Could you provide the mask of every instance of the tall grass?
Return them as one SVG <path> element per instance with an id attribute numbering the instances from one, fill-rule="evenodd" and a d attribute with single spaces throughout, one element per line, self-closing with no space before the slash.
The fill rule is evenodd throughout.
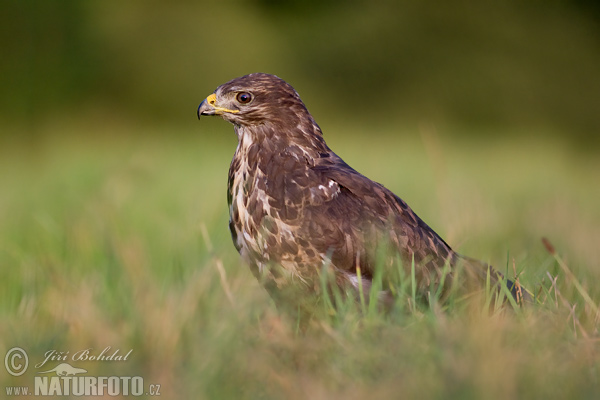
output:
<path id="1" fill-rule="evenodd" d="M 168 136 L 149 135 L 143 139 L 102 139 L 78 144 L 75 136 L 62 140 L 52 137 L 33 152 L 24 144 L 15 143 L 1 149 L 0 170 L 0 356 L 15 345 L 26 349 L 35 364 L 50 349 L 74 352 L 82 348 L 134 350 L 127 362 L 72 362 L 92 375 L 143 376 L 146 383 L 160 383 L 162 398 L 252 399 L 475 398 L 596 398 L 600 392 L 598 323 L 600 240 L 598 190 L 589 183 L 599 181 L 600 162 L 595 158 L 571 153 L 557 142 L 534 143 L 497 140 L 492 143 L 452 143 L 433 137 L 424 141 L 416 134 L 376 139 L 351 134 L 329 138 L 330 145 L 355 168 L 395 191 L 460 252 L 489 261 L 510 277 L 519 272 L 521 284 L 536 292 L 537 304 L 523 308 L 491 308 L 483 301 L 466 301 L 455 296 L 442 303 L 417 301 L 410 276 L 396 287 L 398 303 L 393 313 L 380 313 L 366 290 L 356 303 L 330 297 L 319 303 L 323 311 L 301 330 L 294 319 L 280 312 L 239 259 L 229 239 L 225 193 L 226 171 L 236 143 L 232 135 L 217 139 L 225 132 L 169 132 Z M 32 369 L 19 378 L 1 372 L 0 385 L 30 385 L 37 371 Z M 549 237 L 545 248 L 540 237 Z"/>

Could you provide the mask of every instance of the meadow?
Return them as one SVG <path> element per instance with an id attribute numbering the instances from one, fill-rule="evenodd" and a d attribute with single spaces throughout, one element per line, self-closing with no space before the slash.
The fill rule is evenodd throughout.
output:
<path id="1" fill-rule="evenodd" d="M 126 362 L 71 361 L 92 376 L 142 376 L 145 384 L 160 384 L 160 398 L 235 399 L 463 399 L 552 398 L 595 399 L 600 395 L 599 301 L 600 257 L 600 159 L 594 149 L 581 150 L 543 132 L 530 137 L 500 130 L 462 136 L 429 127 L 388 127 L 369 132 L 340 124 L 323 126 L 329 145 L 353 167 L 394 191 L 459 252 L 487 261 L 510 276 L 517 270 L 521 284 L 537 294 L 537 303 L 522 309 L 510 307 L 490 310 L 479 301 L 427 305 L 412 303 L 408 286 L 405 305 L 390 314 L 361 311 L 360 306 L 328 311 L 301 330 L 277 309 L 240 259 L 230 240 L 225 192 L 228 167 L 237 142 L 230 126 L 212 119 L 191 127 L 140 129 L 132 134 L 126 126 L 56 126 L 34 141 L 26 138 L 6 140 L 0 150 L 0 355 L 17 345 L 29 352 L 30 370 L 18 377 L 0 373 L 0 386 L 31 386 L 37 371 L 34 366 L 49 349 L 71 353 L 90 348 L 96 353 L 107 347 L 131 353 Z M 553 247 L 542 245 L 543 236 Z"/>

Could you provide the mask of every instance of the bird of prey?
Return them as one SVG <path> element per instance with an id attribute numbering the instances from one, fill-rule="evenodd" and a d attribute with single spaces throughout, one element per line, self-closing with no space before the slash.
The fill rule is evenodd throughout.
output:
<path id="1" fill-rule="evenodd" d="M 235 247 L 272 294 L 291 283 L 317 290 L 323 266 L 333 273 L 335 284 L 345 288 L 369 290 L 378 264 L 388 265 L 400 261 L 409 275 L 414 275 L 418 290 L 422 295 L 437 285 L 447 285 L 454 279 L 457 268 L 465 271 L 469 281 L 477 281 L 480 289 L 486 282 L 507 286 L 515 298 L 519 299 L 520 287 L 486 264 L 458 254 L 401 199 L 382 185 L 369 179 L 353 169 L 327 146 L 321 130 L 292 86 L 276 76 L 263 73 L 253 73 L 232 80 L 220 86 L 199 105 L 198 116 L 218 116 L 233 124 L 238 140 L 238 145 L 229 169 L 227 194 L 230 216 L 229 226 Z M 390 295 L 382 289 L 383 298 Z"/>

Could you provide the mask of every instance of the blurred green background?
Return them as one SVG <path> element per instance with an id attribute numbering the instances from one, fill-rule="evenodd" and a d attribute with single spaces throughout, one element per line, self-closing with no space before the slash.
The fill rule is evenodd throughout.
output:
<path id="1" fill-rule="evenodd" d="M 277 74 L 294 85 L 320 123 L 343 121 L 366 126 L 398 124 L 409 126 L 426 122 L 443 127 L 460 127 L 447 134 L 486 135 L 477 129 L 494 127 L 521 135 L 562 136 L 570 143 L 596 151 L 600 134 L 600 10 L 596 1 L 432 1 L 428 2 L 353 0 L 304 1 L 300 2 L 265 0 L 212 2 L 208 1 L 137 1 L 119 2 L 66 0 L 62 1 L 27 1 L 5 0 L 0 4 L 2 18 L 0 44 L 2 50 L 0 115 L 5 125 L 21 129 L 3 129 L 2 135 L 26 134 L 35 137 L 43 133 L 47 125 L 80 120 L 90 124 L 149 126 L 159 124 L 193 125 L 197 104 L 218 85 L 234 77 L 259 71 Z"/>

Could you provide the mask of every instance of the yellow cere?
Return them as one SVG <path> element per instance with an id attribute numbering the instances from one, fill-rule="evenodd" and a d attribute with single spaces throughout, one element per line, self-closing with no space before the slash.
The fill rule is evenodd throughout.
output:
<path id="1" fill-rule="evenodd" d="M 232 113 L 239 113 L 239 110 L 232 110 L 222 107 L 217 106 L 215 105 L 216 101 L 216 95 L 213 93 L 207 97 L 205 101 L 209 104 L 214 107 L 216 112 L 219 113 L 225 113 L 223 112 Z"/>

